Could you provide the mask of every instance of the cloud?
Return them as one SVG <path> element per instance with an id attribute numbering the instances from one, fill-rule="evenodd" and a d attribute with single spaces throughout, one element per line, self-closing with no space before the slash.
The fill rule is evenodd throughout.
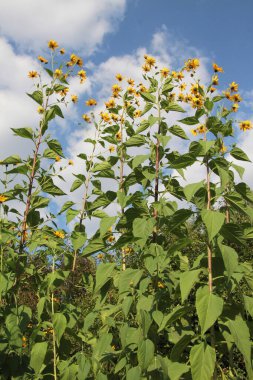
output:
<path id="1" fill-rule="evenodd" d="M 126 6 L 126 0 L 71 0 L 44 0 L 41 4 L 34 0 L 12 1 L 0 1 L 0 16 L 1 34 L 12 40 L 20 48 L 25 51 L 41 49 L 46 46 L 46 41 L 50 39 L 55 39 L 61 44 L 70 49 L 78 49 L 87 54 L 93 52 L 96 47 L 102 43 L 103 39 L 106 34 L 115 30 L 119 22 L 123 19 Z"/>

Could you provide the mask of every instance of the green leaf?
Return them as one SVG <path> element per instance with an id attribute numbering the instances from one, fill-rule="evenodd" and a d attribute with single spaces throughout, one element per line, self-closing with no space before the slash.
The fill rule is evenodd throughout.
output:
<path id="1" fill-rule="evenodd" d="M 230 155 L 236 159 L 238 160 L 251 162 L 251 161 L 244 151 L 238 147 L 234 147 L 230 152 Z"/>
<path id="2" fill-rule="evenodd" d="M 36 102 L 41 105 L 43 104 L 43 95 L 41 91 L 37 90 L 35 91 L 31 94 L 27 93 L 28 96 L 30 97 Z"/>
<path id="3" fill-rule="evenodd" d="M 50 149 L 60 156 L 63 157 L 64 157 L 62 150 L 61 144 L 55 139 L 51 139 L 53 140 L 47 141 L 47 143 Z"/>
<path id="4" fill-rule="evenodd" d="M 243 176 L 243 175 L 245 171 L 245 168 L 241 166 L 237 165 L 236 165 L 232 163 L 231 166 L 236 170 L 242 180 Z"/>
<path id="5" fill-rule="evenodd" d="M 212 111 L 214 105 L 212 100 L 211 102 L 209 99 L 207 99 L 204 104 L 204 105 L 208 111 Z"/>
<path id="6" fill-rule="evenodd" d="M 180 106 L 176 103 L 168 103 L 168 104 L 165 108 L 165 110 L 166 112 L 173 111 L 185 113 L 186 111 Z"/>
<path id="7" fill-rule="evenodd" d="M 43 192 L 45 192 L 54 196 L 59 196 L 66 195 L 62 190 L 53 183 L 53 179 L 50 177 L 44 177 L 40 180 L 40 184 Z"/>
<path id="8" fill-rule="evenodd" d="M 206 226 L 210 242 L 216 235 L 217 235 L 225 221 L 225 215 L 217 211 L 207 210 L 203 209 L 200 214 L 205 225 Z"/>
<path id="9" fill-rule="evenodd" d="M 73 183 L 71 187 L 70 192 L 73 192 L 74 191 L 84 184 L 84 181 L 80 179 L 77 178 Z"/>
<path id="10" fill-rule="evenodd" d="M 213 103 L 214 102 L 217 102 L 225 98 L 223 97 L 225 96 L 216 96 L 212 98 Z"/>
<path id="11" fill-rule="evenodd" d="M 212 326 L 221 314 L 223 309 L 223 300 L 219 297 L 210 292 L 208 287 L 206 286 L 198 289 L 196 293 L 196 308 L 201 330 L 202 335 Z"/>
<path id="12" fill-rule="evenodd" d="M 90 256 L 91 254 L 99 251 L 105 249 L 106 246 L 105 245 L 104 241 L 100 238 L 96 238 L 91 240 L 90 241 L 86 247 L 84 249 L 82 253 L 82 256 Z"/>
<path id="13" fill-rule="evenodd" d="M 30 366 L 34 371 L 36 376 L 37 375 L 44 369 L 44 368 L 43 364 L 46 356 L 48 345 L 48 343 L 46 342 L 37 342 L 39 343 L 35 343 L 31 351 Z"/>
<path id="14" fill-rule="evenodd" d="M 115 267 L 115 264 L 113 263 L 100 263 L 97 268 L 96 274 L 96 278 L 95 293 L 96 293 L 112 278 Z"/>
<path id="15" fill-rule="evenodd" d="M 141 121 L 140 125 L 136 130 L 136 134 L 138 134 L 144 131 L 150 127 L 150 124 L 148 120 L 145 120 Z"/>
<path id="16" fill-rule="evenodd" d="M 194 125 L 199 123 L 199 121 L 196 117 L 192 116 L 193 117 L 187 117 L 183 119 L 179 120 L 178 121 L 184 124 L 189 125 Z"/>
<path id="17" fill-rule="evenodd" d="M 199 274 L 201 273 L 201 269 L 197 269 L 195 270 L 187 271 L 180 274 L 180 282 L 181 298 L 183 303 L 187 298 L 190 292 L 193 288 L 194 284 L 197 282 Z"/>
<path id="18" fill-rule="evenodd" d="M 79 210 L 74 210 L 76 209 L 69 208 L 66 213 L 66 218 L 67 224 L 71 222 L 80 212 Z"/>
<path id="19" fill-rule="evenodd" d="M 158 330 L 158 332 L 162 331 L 167 325 L 171 325 L 173 323 L 177 320 L 186 315 L 192 310 L 192 307 L 190 306 L 176 306 L 171 313 L 170 313 L 164 317 L 162 321 Z"/>
<path id="20" fill-rule="evenodd" d="M 93 173 L 98 172 L 104 170 L 110 169 L 111 168 L 111 164 L 107 161 L 103 161 L 103 162 L 95 164 L 92 170 Z"/>
<path id="21" fill-rule="evenodd" d="M 125 144 L 127 147 L 134 146 L 140 146 L 144 144 L 145 144 L 146 140 L 145 141 L 145 136 L 141 135 L 134 135 L 130 137 L 125 143 Z"/>
<path id="22" fill-rule="evenodd" d="M 21 136 L 19 137 L 27 138 L 32 140 L 33 138 L 33 129 L 31 128 L 11 128 L 11 129 L 15 134 L 16 135 Z"/>
<path id="23" fill-rule="evenodd" d="M 67 321 L 65 316 L 61 313 L 55 313 L 52 318 L 53 326 L 55 332 L 56 340 L 58 346 L 60 345 L 60 341 L 65 331 L 67 325 Z"/>
<path id="24" fill-rule="evenodd" d="M 71 235 L 71 240 L 74 250 L 78 250 L 79 249 L 83 246 L 87 239 L 87 236 L 85 232 L 76 231 L 74 230 Z"/>
<path id="25" fill-rule="evenodd" d="M 117 216 L 111 216 L 113 217 L 108 216 L 101 219 L 100 226 L 100 237 L 102 237 L 107 233 L 108 233 L 109 228 L 116 222 L 117 218 Z"/>
<path id="26" fill-rule="evenodd" d="M 178 125 L 174 125 L 172 126 L 168 129 L 168 130 L 174 135 L 186 140 L 190 140 L 189 139 L 186 134 L 184 130 L 179 126 Z"/>
<path id="27" fill-rule="evenodd" d="M 245 308 L 248 313 L 249 313 L 252 318 L 253 318 L 253 298 L 245 295 L 243 295 Z"/>
<path id="28" fill-rule="evenodd" d="M 215 367 L 216 357 L 215 350 L 204 342 L 201 343 L 192 347 L 190 353 L 190 359 L 192 378 L 194 380 L 211 380 L 214 372 Z"/>
<path id="29" fill-rule="evenodd" d="M 220 244 L 219 247 L 220 248 L 224 263 L 225 267 L 227 271 L 228 277 L 229 278 L 233 275 L 234 271 L 238 268 L 238 256 L 235 250 L 231 247 L 224 245 Z"/>
<path id="30" fill-rule="evenodd" d="M 59 214 L 61 214 L 69 208 L 73 206 L 75 203 L 71 201 L 66 201 L 68 202 L 65 202 L 60 211 Z"/>
<path id="31" fill-rule="evenodd" d="M 140 93 L 143 99 L 148 102 L 155 103 L 156 101 L 156 97 L 148 92 L 142 92 Z"/>
<path id="32" fill-rule="evenodd" d="M 189 371 L 190 367 L 183 363 L 174 362 L 170 360 L 168 360 L 168 375 L 170 380 L 179 380 L 181 379 L 183 374 L 187 373 Z"/>
<path id="33" fill-rule="evenodd" d="M 126 380 L 140 380 L 141 378 L 141 368 L 137 366 L 138 367 L 133 367 L 128 370 L 127 371 L 126 376 Z"/>
<path id="34" fill-rule="evenodd" d="M 201 148 L 200 154 L 205 155 L 206 155 L 211 148 L 215 145 L 215 141 L 213 140 L 209 140 L 205 141 L 203 140 L 199 140 L 199 143 L 202 149 Z"/>
<path id="35" fill-rule="evenodd" d="M 249 379 L 253 379 L 253 374 L 251 360 L 251 345 L 250 334 L 249 329 L 246 323 L 241 317 L 242 316 L 237 316 L 235 320 L 228 320 L 226 323 L 231 333 L 235 343 L 239 351 L 240 351 L 244 358 Z"/>
<path id="36" fill-rule="evenodd" d="M 149 158 L 149 155 L 138 155 L 134 157 L 132 161 L 132 167 L 133 169 L 140 165 L 142 163 Z"/>
<path id="37" fill-rule="evenodd" d="M 201 182 L 194 183 L 187 185 L 183 188 L 183 191 L 185 195 L 188 202 L 190 202 L 195 193 L 203 186 L 203 181 L 199 181 Z"/>
<path id="38" fill-rule="evenodd" d="M 4 165 L 11 164 L 17 164 L 22 162 L 22 161 L 19 155 L 13 155 L 8 157 L 2 161 L 0 161 L 0 164 Z"/>
<path id="39" fill-rule="evenodd" d="M 155 349 L 154 345 L 152 341 L 148 339 L 146 339 L 141 342 L 140 343 L 138 347 L 137 354 L 138 362 L 142 370 L 146 370 L 151 363 L 154 357 L 154 353 Z"/>
<path id="40" fill-rule="evenodd" d="M 163 147 L 164 149 L 170 140 L 171 138 L 171 136 L 167 135 L 163 135 L 156 133 L 155 135 Z"/>
<path id="41" fill-rule="evenodd" d="M 152 234 L 155 221 L 152 219 L 136 218 L 133 223 L 133 236 L 140 239 L 137 241 L 137 245 L 138 244 L 142 247 L 144 246 L 149 236 Z"/>
<path id="42" fill-rule="evenodd" d="M 32 198 L 31 207 L 34 209 L 38 208 L 42 208 L 47 207 L 50 201 L 50 200 L 51 199 L 40 196 L 35 196 Z"/>

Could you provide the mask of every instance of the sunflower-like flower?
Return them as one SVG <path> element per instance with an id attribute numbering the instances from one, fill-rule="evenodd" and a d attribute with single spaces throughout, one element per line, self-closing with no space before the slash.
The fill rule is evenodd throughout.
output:
<path id="1" fill-rule="evenodd" d="M 48 47 L 53 50 L 54 50 L 59 47 L 58 43 L 54 40 L 50 40 L 48 43 Z"/>

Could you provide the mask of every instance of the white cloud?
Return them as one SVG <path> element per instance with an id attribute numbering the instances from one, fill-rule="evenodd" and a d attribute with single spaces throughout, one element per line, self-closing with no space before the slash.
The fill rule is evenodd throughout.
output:
<path id="1" fill-rule="evenodd" d="M 96 47 L 102 43 L 103 39 L 106 34 L 115 30 L 120 20 L 122 20 L 126 6 L 126 0 L 101 0 L 97 1 L 91 0 L 45 0 L 39 3 L 33 0 L 10 0 L 10 1 L 0 1 L 0 16 L 1 34 L 11 39 L 22 49 L 26 51 L 40 49 L 46 46 L 46 42 L 50 39 L 56 39 L 60 44 L 72 49 L 78 49 L 87 54 L 91 53 Z"/>

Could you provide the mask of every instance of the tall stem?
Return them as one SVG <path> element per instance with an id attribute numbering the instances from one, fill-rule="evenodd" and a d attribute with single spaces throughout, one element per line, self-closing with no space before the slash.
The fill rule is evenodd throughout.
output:
<path id="1" fill-rule="evenodd" d="M 158 202 L 159 198 L 159 176 L 160 162 L 159 151 L 160 143 L 158 137 L 156 140 L 156 151 L 155 170 L 155 178 L 154 197 L 154 202 Z M 159 135 L 160 131 L 160 119 L 161 115 L 160 100 L 160 90 L 159 88 L 158 93 L 157 109 L 158 111 L 158 130 L 157 132 Z M 153 242 L 156 242 L 157 238 L 157 226 L 155 226 L 153 234 Z M 155 208 L 153 214 L 153 215 L 156 222 L 157 223 L 158 216 L 158 212 Z"/>
<path id="2" fill-rule="evenodd" d="M 210 294 L 212 294 L 213 290 L 213 283 L 212 262 L 212 248 L 210 240 L 208 238 L 207 243 L 208 264 L 208 285 Z M 211 200 L 210 181 L 210 175 L 209 160 L 207 155 L 206 157 L 206 172 L 207 192 L 207 210 L 211 210 Z M 211 345 L 215 350 L 215 334 L 214 325 L 212 325 L 210 329 Z M 217 380 L 217 369 L 215 365 L 215 368 L 213 376 L 213 380 Z M 205 139 L 206 141 L 206 137 L 205 135 Z"/>
<path id="3" fill-rule="evenodd" d="M 53 329 L 53 334 L 52 332 L 53 342 L 53 362 L 54 376 L 54 380 L 57 380 L 57 359 L 56 344 L 56 340 L 54 328 Z M 52 290 L 51 297 L 51 309 L 52 321 L 54 317 L 54 293 Z M 55 256 L 53 255 L 52 269 L 52 273 L 56 272 L 55 271 Z"/>
<path id="4" fill-rule="evenodd" d="M 123 130 L 124 114 L 124 110 L 121 117 L 120 126 L 120 138 L 121 142 L 120 161 L 120 184 L 119 188 L 120 192 L 123 192 L 124 176 L 124 161 L 123 142 Z M 126 258 L 125 251 L 123 248 L 121 252 L 122 256 L 122 270 L 125 271 L 126 269 Z M 124 209 L 125 208 L 121 207 L 121 213 L 122 217 L 124 213 Z"/>

